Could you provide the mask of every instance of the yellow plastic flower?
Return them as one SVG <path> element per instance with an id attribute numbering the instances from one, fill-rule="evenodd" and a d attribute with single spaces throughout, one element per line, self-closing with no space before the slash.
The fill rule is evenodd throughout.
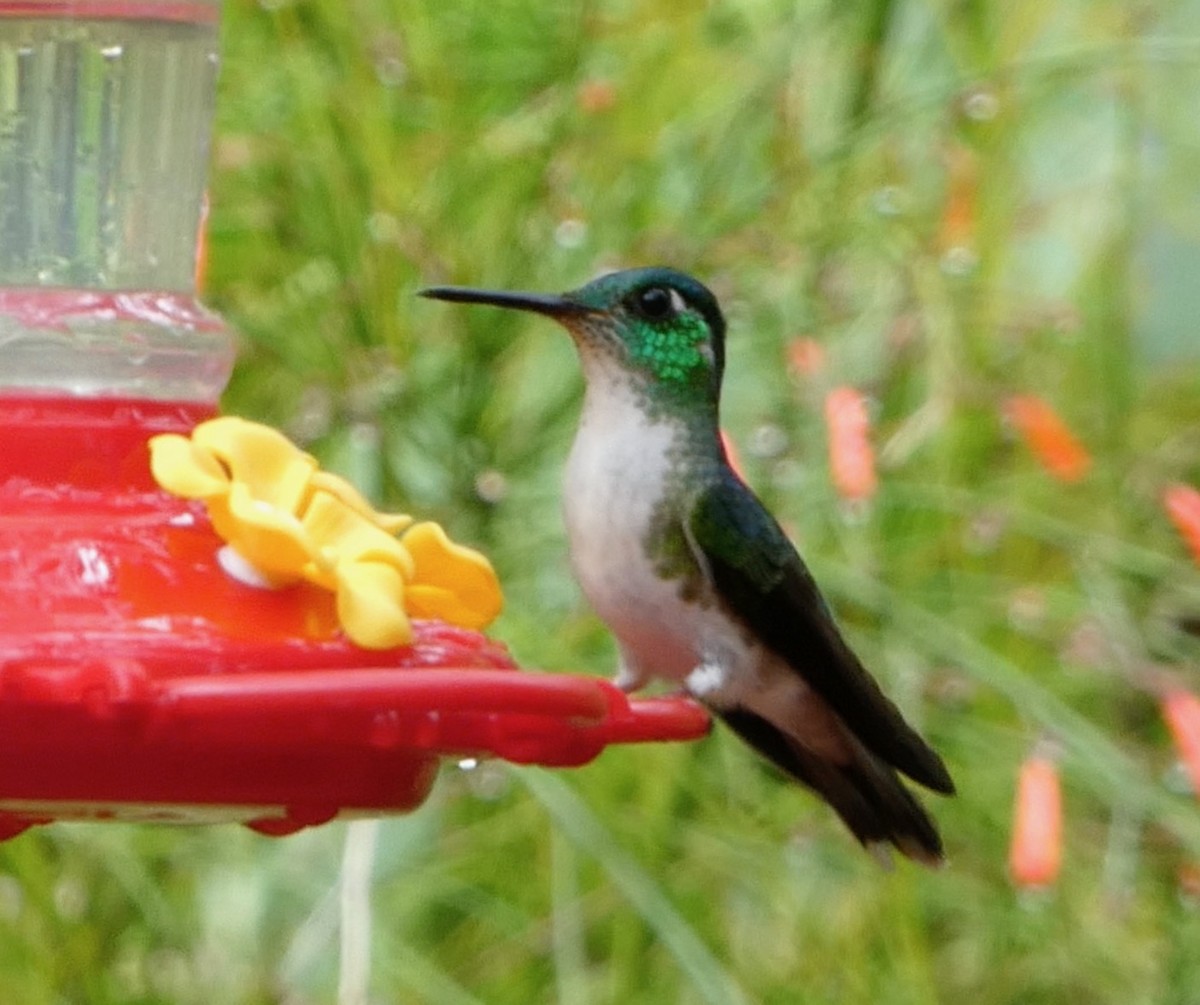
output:
<path id="1" fill-rule="evenodd" d="M 363 648 L 387 648 L 408 643 L 412 637 L 409 617 L 435 618 L 476 629 L 486 626 L 500 611 L 502 600 L 495 573 L 485 556 L 451 541 L 437 523 L 415 523 L 406 515 L 378 513 L 347 481 L 319 469 L 316 461 L 272 428 L 234 417 L 221 417 L 198 425 L 189 437 L 170 433 L 150 439 L 151 470 L 158 484 L 175 495 L 204 502 L 215 530 L 228 543 L 220 558 L 225 572 L 253 585 L 279 588 L 304 580 L 334 592 L 338 617 L 348 637 Z"/>

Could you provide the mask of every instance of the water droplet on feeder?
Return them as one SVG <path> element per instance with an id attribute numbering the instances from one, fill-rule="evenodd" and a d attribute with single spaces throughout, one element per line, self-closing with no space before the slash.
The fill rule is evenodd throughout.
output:
<path id="1" fill-rule="evenodd" d="M 102 552 L 96 547 L 80 547 L 77 551 L 77 555 L 80 565 L 80 580 L 83 584 L 97 586 L 107 584 L 111 578 L 111 569 Z"/>

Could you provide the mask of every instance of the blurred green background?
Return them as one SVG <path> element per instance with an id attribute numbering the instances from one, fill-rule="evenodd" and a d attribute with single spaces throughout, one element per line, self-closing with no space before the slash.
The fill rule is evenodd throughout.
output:
<path id="1" fill-rule="evenodd" d="M 1200 812 L 1179 770 L 1154 697 L 1136 685 L 1153 665 L 1198 689 L 1200 574 L 1164 514 L 1159 494 L 1169 482 L 1200 484 L 1200 3 L 1099 0 L 606 2 L 339 0 L 227 0 L 213 168 L 209 299 L 245 337 L 225 410 L 277 423 L 383 503 L 432 516 L 494 558 L 509 606 L 493 630 L 528 667 L 609 674 L 613 648 L 569 578 L 557 487 L 582 388 L 571 344 L 552 324 L 418 300 L 414 290 L 434 281 L 561 291 L 612 267 L 664 262 L 697 274 L 719 294 L 731 324 L 724 418 L 754 486 L 793 531 L 865 661 L 949 761 L 961 795 L 928 802 L 946 834 L 949 867 L 882 872 L 817 801 L 781 782 L 723 732 L 693 746 L 617 748 L 578 772 L 449 767 L 425 809 L 382 825 L 374 870 L 371 1002 L 1198 1003 L 1200 995 L 1200 893 L 1179 882 L 1200 860 Z M 8 1001 L 310 1003 L 336 998 L 338 886 L 345 826 L 333 825 L 278 841 L 243 832 L 54 826 L 0 846 L 0 990 Z M 1016 771 L 1035 743 L 1049 736 L 1060 750 L 1066 818 L 1061 881 L 1049 892 L 1015 891 L 1005 870 Z M 870 395 L 881 487 L 869 506 L 847 508 L 830 485 L 821 396 L 841 382 Z M 1090 450 L 1094 466 L 1076 485 L 1054 480 L 1003 420 L 1003 402 L 1014 392 L 1044 397 Z M 788 372 L 786 348 L 797 336 L 817 339 L 828 360 L 813 378 Z"/>

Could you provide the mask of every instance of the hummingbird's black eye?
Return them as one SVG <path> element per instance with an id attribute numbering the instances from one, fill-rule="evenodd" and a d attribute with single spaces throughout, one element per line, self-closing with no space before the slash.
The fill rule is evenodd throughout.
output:
<path id="1" fill-rule="evenodd" d="M 660 286 L 651 286 L 635 294 L 634 303 L 637 311 L 648 320 L 655 321 L 663 320 L 671 316 L 675 309 L 672 296 L 668 290 Z"/>

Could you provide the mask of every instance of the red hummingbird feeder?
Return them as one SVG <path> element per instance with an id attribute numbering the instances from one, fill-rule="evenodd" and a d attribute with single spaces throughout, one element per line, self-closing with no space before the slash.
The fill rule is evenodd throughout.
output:
<path id="1" fill-rule="evenodd" d="M 350 641 L 304 583 L 287 589 L 259 589 L 229 575 L 217 557 L 222 544 L 203 505 L 165 492 L 151 476 L 148 440 L 162 433 L 185 434 L 213 415 L 233 360 L 231 332 L 195 299 L 195 258 L 215 82 L 217 1 L 0 0 L 0 54 L 15 71 L 0 78 L 0 191 L 0 337 L 6 357 L 0 379 L 0 636 L 0 837 L 58 819 L 244 823 L 264 833 L 283 834 L 341 816 L 410 811 L 429 794 L 440 758 L 494 756 L 525 765 L 581 766 L 613 743 L 695 739 L 709 728 L 705 711 L 687 698 L 630 699 L 609 682 L 593 677 L 520 671 L 502 645 L 474 631 L 431 620 L 414 621 L 411 643 L 369 650 Z"/>

